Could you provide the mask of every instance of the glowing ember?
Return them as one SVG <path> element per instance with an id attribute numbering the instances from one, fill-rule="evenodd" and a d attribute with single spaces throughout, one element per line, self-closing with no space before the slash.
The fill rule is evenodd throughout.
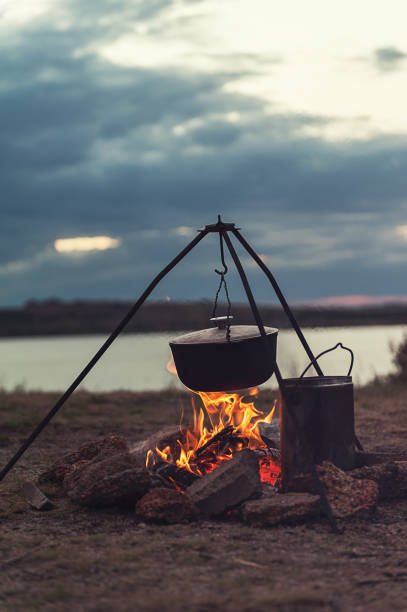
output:
<path id="1" fill-rule="evenodd" d="M 280 467 L 267 453 L 268 449 L 259 432 L 259 424 L 264 423 L 271 423 L 275 409 L 275 402 L 271 411 L 265 416 L 255 408 L 253 401 L 244 401 L 244 396 L 235 393 L 229 394 L 222 392 L 207 393 L 203 392 L 193 393 L 201 398 L 203 406 L 198 409 L 192 395 L 193 417 L 193 425 L 182 431 L 175 447 L 156 448 L 148 452 L 146 461 L 147 467 L 152 466 L 158 459 L 184 469 L 198 476 L 202 476 L 210 472 L 218 466 L 222 460 L 230 460 L 234 453 L 247 448 L 253 450 L 263 450 L 265 454 L 259 461 L 259 469 L 261 481 L 274 486 L 280 474 Z M 175 366 L 171 358 L 167 366 L 168 370 L 175 373 Z M 257 388 L 248 392 L 252 397 L 257 396 L 258 392 Z"/>
<path id="2" fill-rule="evenodd" d="M 267 456 L 260 459 L 259 464 L 260 478 L 261 482 L 270 484 L 274 486 L 279 478 L 281 474 L 281 469 L 280 465 L 273 461 L 271 457 Z"/>

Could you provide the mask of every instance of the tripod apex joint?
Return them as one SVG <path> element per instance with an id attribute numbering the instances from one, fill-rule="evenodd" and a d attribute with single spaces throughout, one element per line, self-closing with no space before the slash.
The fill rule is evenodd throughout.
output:
<path id="1" fill-rule="evenodd" d="M 212 232 L 233 231 L 237 229 L 234 223 L 225 223 L 220 219 L 220 215 L 219 214 L 217 223 L 207 225 L 199 231 Z"/>

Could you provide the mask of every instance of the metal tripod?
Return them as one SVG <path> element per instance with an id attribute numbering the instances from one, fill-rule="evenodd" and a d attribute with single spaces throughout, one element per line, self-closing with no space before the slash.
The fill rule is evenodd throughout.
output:
<path id="1" fill-rule="evenodd" d="M 8 473 L 81 383 L 140 308 L 154 289 L 169 272 L 209 233 L 217 233 L 225 242 L 239 274 L 256 323 L 265 343 L 266 350 L 269 351 L 264 325 L 255 301 L 243 267 L 230 238 L 229 233 L 235 237 L 265 274 L 270 282 L 289 320 L 318 375 L 323 377 L 323 373 L 308 344 L 274 276 L 265 264 L 237 229 L 233 223 L 224 223 L 219 214 L 217 223 L 208 225 L 199 231 L 197 236 L 155 277 L 129 311 L 100 348 L 41 422 L 37 426 L 15 454 L 0 472 L 0 481 L 2 481 Z M 339 532 L 323 487 L 314 466 L 313 475 L 324 506 L 325 512 L 334 531 Z M 285 393 L 284 380 L 276 363 L 275 372 L 280 391 L 283 398 Z M 287 410 L 289 403 L 285 402 Z"/>

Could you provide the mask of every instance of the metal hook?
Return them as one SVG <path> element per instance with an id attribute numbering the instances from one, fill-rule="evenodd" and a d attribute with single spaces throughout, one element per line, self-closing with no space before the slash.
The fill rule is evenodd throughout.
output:
<path id="1" fill-rule="evenodd" d="M 222 271 L 215 269 L 216 273 L 222 276 L 226 274 L 228 272 L 228 268 L 225 261 L 224 252 L 223 237 L 222 233 L 219 233 L 220 239 L 220 244 L 221 260 L 224 270 Z"/>

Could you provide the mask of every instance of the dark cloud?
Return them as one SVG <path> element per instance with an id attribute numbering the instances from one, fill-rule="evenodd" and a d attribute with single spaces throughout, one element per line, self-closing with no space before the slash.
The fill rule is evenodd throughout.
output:
<path id="1" fill-rule="evenodd" d="M 71 4 L 69 28 L 58 29 L 56 21 L 39 20 L 21 33 L 8 34 L 7 53 L 0 54 L 0 153 L 1 217 L 0 276 L 8 288 L 2 303 L 15 303 L 33 297 L 133 297 L 189 240 L 177 226 L 199 227 L 215 220 L 218 212 L 243 227 L 249 239 L 286 278 L 288 295 L 298 299 L 350 291 L 360 273 L 360 292 L 395 291 L 407 243 L 393 232 L 396 225 L 407 222 L 405 215 L 407 144 L 405 137 L 377 137 L 365 142 L 332 143 L 303 136 L 305 127 L 323 127 L 328 119 L 292 114 L 271 113 L 258 98 L 228 93 L 224 86 L 255 64 L 255 57 L 240 57 L 233 70 L 203 74 L 191 70 L 118 67 L 85 50 L 98 41 L 109 41 L 141 20 L 154 19 L 170 6 L 168 2 L 131 3 L 107 0 L 88 5 L 84 14 L 82 2 Z M 213 268 L 218 265 L 215 241 L 209 241 L 163 284 L 161 296 L 199 298 L 214 291 Z M 120 249 L 79 256 L 57 255 L 52 247 L 55 238 L 105 234 L 123 239 Z M 385 275 L 382 287 L 370 269 L 375 266 Z M 392 253 L 393 259 L 386 260 L 382 253 Z M 260 289 L 264 300 L 269 294 Z M 236 284 L 235 295 L 242 295 Z"/>
<path id="2" fill-rule="evenodd" d="M 391 46 L 387 47 L 383 47 L 379 48 L 374 51 L 374 62 L 376 66 L 380 71 L 385 72 L 390 72 L 399 69 L 406 58 L 407 54 L 404 52 L 394 47 Z"/>

